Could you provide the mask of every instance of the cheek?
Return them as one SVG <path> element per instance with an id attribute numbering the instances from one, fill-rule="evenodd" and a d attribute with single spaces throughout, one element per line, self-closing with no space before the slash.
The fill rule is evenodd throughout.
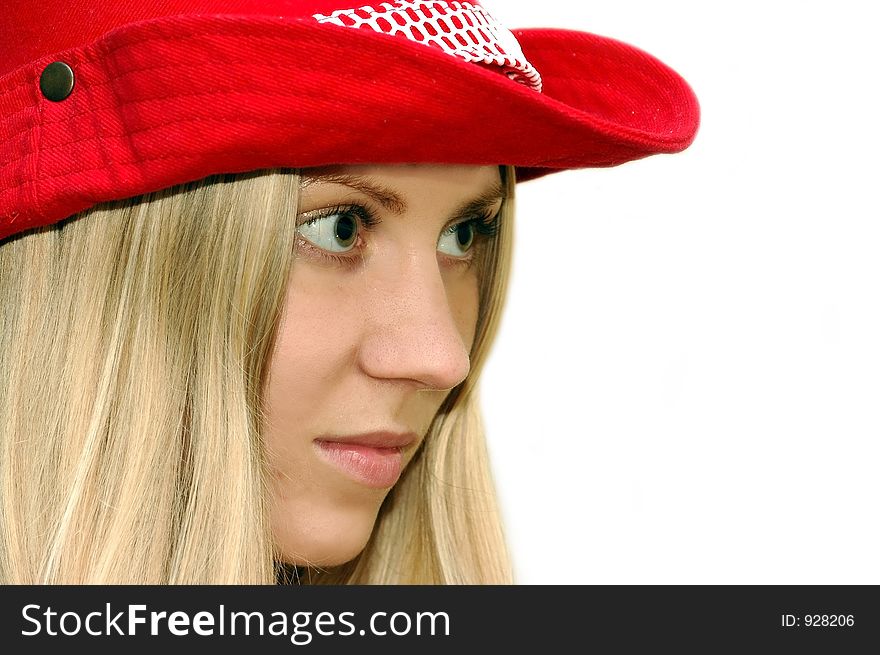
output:
<path id="1" fill-rule="evenodd" d="M 463 275 L 447 276 L 445 281 L 446 285 L 448 302 L 455 324 L 468 351 L 472 350 L 479 310 L 479 284 L 477 276 L 473 270 L 469 270 Z"/>
<path id="2" fill-rule="evenodd" d="M 265 424 L 264 435 L 272 498 L 270 519 L 275 545 L 282 559 L 297 564 L 337 565 L 349 560 L 362 550 L 372 530 L 382 498 L 378 493 L 353 492 L 330 479 L 315 462 L 311 441 L 315 431 L 327 426 L 328 408 L 340 403 L 339 392 L 351 370 L 351 358 L 357 335 L 352 330 L 358 323 L 357 304 L 345 289 L 327 276 L 303 267 L 291 275 L 265 390 Z"/>
<path id="3" fill-rule="evenodd" d="M 338 387 L 356 340 L 353 331 L 358 322 L 352 314 L 356 305 L 346 295 L 345 287 L 309 274 L 308 269 L 292 272 L 285 300 L 285 304 L 270 365 L 265 395 L 267 422 L 267 444 L 270 454 L 291 447 L 277 436 L 293 426 L 309 426 L 309 408 L 319 407 L 333 399 L 333 390 Z"/>
<path id="4" fill-rule="evenodd" d="M 315 377 L 323 377 L 324 373 L 338 364 L 356 345 L 358 326 L 362 320 L 355 291 L 352 286 L 332 277 L 315 273 L 305 265 L 291 274 L 285 299 L 285 304 L 278 335 L 276 358 L 286 371 L 295 371 L 297 379 L 306 382 Z"/>

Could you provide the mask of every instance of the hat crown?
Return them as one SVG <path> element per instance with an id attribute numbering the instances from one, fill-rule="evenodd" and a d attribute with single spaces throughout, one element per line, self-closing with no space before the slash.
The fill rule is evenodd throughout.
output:
<path id="1" fill-rule="evenodd" d="M 542 87 L 541 75 L 526 59 L 516 38 L 479 4 L 466 1 L 439 1 L 401 0 L 403 1 L 375 3 L 353 9 L 336 10 L 328 14 L 317 13 L 311 17 L 322 23 L 357 29 L 367 29 L 431 46 L 467 62 L 485 66 L 539 92 Z"/>
<path id="2" fill-rule="evenodd" d="M 460 11 L 469 7 L 485 14 L 478 0 L 458 1 L 417 2 L 354 0 L 151 0 L 147 2 L 123 2 L 116 0 L 97 2 L 82 0 L 72 2 L 61 0 L 4 0 L 4 19 L 0 23 L 0 77 L 28 63 L 40 60 L 62 51 L 92 42 L 104 34 L 124 25 L 157 18 L 179 15 L 235 15 L 268 16 L 291 19 L 350 14 L 356 17 L 371 9 L 374 14 L 382 12 L 405 12 L 436 7 L 441 11 Z"/>

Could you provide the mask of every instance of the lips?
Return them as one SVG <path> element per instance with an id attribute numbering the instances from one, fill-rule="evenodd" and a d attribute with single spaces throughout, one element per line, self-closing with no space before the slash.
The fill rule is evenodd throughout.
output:
<path id="1" fill-rule="evenodd" d="M 314 440 L 316 451 L 320 458 L 350 479 L 365 486 L 378 489 L 391 487 L 398 481 L 403 467 L 403 449 L 417 440 L 417 435 L 411 432 L 398 432 L 383 431 L 354 435 L 324 435 Z"/>

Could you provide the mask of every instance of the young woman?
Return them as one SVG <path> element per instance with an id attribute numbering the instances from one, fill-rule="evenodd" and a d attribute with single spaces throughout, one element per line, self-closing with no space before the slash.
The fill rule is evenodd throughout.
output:
<path id="1" fill-rule="evenodd" d="M 141 7 L 47 1 L 39 12 L 17 0 L 0 28 L 0 43 L 11 56 L 0 72 L 0 389 L 0 577 L 4 583 L 92 583 L 503 583 L 512 581 L 480 424 L 476 383 L 500 318 L 509 268 L 515 182 L 566 168 L 612 165 L 656 153 L 681 151 L 693 139 L 699 118 L 696 100 L 684 81 L 657 60 L 629 46 L 578 31 L 505 29 L 477 2 L 390 2 L 350 9 L 336 1 L 168 0 Z"/>

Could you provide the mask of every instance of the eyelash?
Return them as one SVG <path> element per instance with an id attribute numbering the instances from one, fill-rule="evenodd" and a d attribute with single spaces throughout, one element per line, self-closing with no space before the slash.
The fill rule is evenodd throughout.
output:
<path id="1" fill-rule="evenodd" d="M 468 268 L 473 262 L 475 257 L 474 253 L 478 245 L 475 241 L 489 239 L 498 234 L 500 212 L 492 216 L 488 215 L 478 216 L 455 223 L 444 228 L 441 234 L 454 230 L 460 226 L 470 223 L 475 230 L 474 243 L 469 250 L 470 255 L 464 258 L 446 257 L 453 265 Z M 357 217 L 359 224 L 368 232 L 381 223 L 376 211 L 365 204 L 352 203 L 319 210 L 307 220 L 302 221 L 299 225 L 311 224 L 335 214 L 353 214 Z M 297 234 L 297 243 L 299 247 L 324 260 L 347 267 L 352 267 L 357 264 L 359 257 L 348 255 L 338 255 L 327 251 L 313 244 L 301 236 Z M 354 250 L 358 249 L 357 245 Z"/>

